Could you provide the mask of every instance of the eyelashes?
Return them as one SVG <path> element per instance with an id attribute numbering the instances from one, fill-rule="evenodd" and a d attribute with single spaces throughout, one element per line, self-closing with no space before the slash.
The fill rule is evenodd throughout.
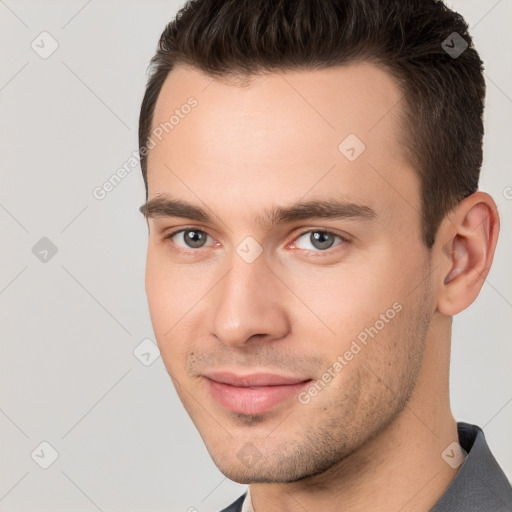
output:
<path id="1" fill-rule="evenodd" d="M 297 241 L 309 234 L 309 242 L 313 247 L 313 249 L 302 249 L 304 250 L 316 252 L 325 252 L 332 248 L 345 243 L 348 243 L 348 239 L 340 235 L 328 230 L 313 229 L 304 232 L 295 239 L 292 245 L 296 245 Z M 335 239 L 340 239 L 340 244 L 333 245 Z M 315 247 L 313 243 L 318 243 L 321 247 Z"/>
<path id="2" fill-rule="evenodd" d="M 210 238 L 208 234 L 204 231 L 192 228 L 184 228 L 167 235 L 164 239 L 172 240 L 176 235 L 181 234 L 190 233 L 194 233 L 193 237 L 190 237 L 190 241 L 194 244 L 201 243 L 201 241 L 209 237 Z M 203 249 L 203 246 L 193 246 L 191 247 L 184 247 L 184 249 L 189 250 Z"/>
<path id="3" fill-rule="evenodd" d="M 286 246 L 310 253 L 329 253 L 338 246 L 347 244 L 351 241 L 346 237 L 332 231 L 324 229 L 309 229 L 297 235 L 291 243 Z M 214 239 L 203 230 L 192 227 L 186 227 L 172 232 L 164 237 L 165 242 L 170 241 L 178 252 L 182 252 L 188 254 L 198 253 L 209 247 L 220 245 Z M 213 244 L 207 246 L 208 239 L 213 240 Z M 181 244 L 174 240 L 177 236 Z M 304 248 L 304 242 L 310 246 Z M 307 235 L 309 235 L 306 240 L 301 241 Z"/>

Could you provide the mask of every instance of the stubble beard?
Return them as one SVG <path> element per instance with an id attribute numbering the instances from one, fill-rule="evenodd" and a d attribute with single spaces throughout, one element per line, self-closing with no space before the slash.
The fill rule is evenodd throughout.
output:
<path id="1" fill-rule="evenodd" d="M 334 396 L 333 390 L 323 391 L 314 399 L 322 400 L 301 407 L 316 407 L 310 416 L 305 418 L 295 416 L 295 411 L 283 420 L 281 425 L 264 437 L 253 438 L 252 442 L 261 453 L 261 459 L 249 466 L 238 460 L 235 453 L 239 448 L 236 440 L 221 453 L 216 450 L 209 450 L 214 462 L 223 474 L 232 480 L 242 484 L 259 483 L 290 483 L 311 479 L 325 473 L 342 473 L 351 465 L 343 463 L 368 442 L 381 434 L 397 419 L 408 403 L 416 384 L 421 368 L 426 338 L 432 314 L 425 305 L 429 303 L 428 289 L 408 315 L 388 331 L 386 344 L 391 354 L 365 347 L 365 357 L 343 382 L 343 388 L 338 390 L 338 396 Z M 262 417 L 239 418 L 240 425 L 250 426 L 261 424 Z M 290 434 L 285 434 L 276 444 L 281 426 L 287 428 L 295 426 Z M 323 393 L 329 393 L 329 399 L 322 397 Z"/>

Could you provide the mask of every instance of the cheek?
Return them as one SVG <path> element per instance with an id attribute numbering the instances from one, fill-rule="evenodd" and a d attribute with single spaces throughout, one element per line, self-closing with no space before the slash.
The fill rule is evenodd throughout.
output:
<path id="1" fill-rule="evenodd" d="M 395 279 L 390 278 L 393 271 L 387 269 L 387 262 L 380 259 L 378 264 L 371 264 L 367 262 L 361 262 L 356 265 L 350 264 L 333 267 L 327 271 L 323 269 L 313 268 L 306 270 L 293 280 L 293 289 L 298 298 L 304 303 L 316 318 L 315 323 L 319 327 L 323 326 L 320 320 L 330 329 L 325 328 L 326 334 L 346 340 L 378 319 L 379 315 L 386 312 L 400 296 L 401 283 Z"/>
<path id="2" fill-rule="evenodd" d="M 146 264 L 145 285 L 148 304 L 152 323 L 157 338 L 161 338 L 166 330 L 171 326 L 169 324 L 165 329 L 165 323 L 172 321 L 169 317 L 169 311 L 171 311 L 172 295 L 169 285 L 171 281 L 168 271 L 157 256 L 156 251 L 149 245 Z"/>
<path id="3" fill-rule="evenodd" d="M 164 249 L 150 243 L 147 256 L 145 280 L 146 292 L 153 325 L 156 330 L 155 334 L 162 336 L 169 335 L 168 331 L 179 322 L 200 298 L 202 292 L 201 281 L 188 270 L 170 261 Z"/>
<path id="4" fill-rule="evenodd" d="M 187 313 L 190 309 L 192 299 L 187 296 L 186 282 L 178 269 L 167 263 L 157 249 L 149 248 L 146 265 L 145 286 L 151 321 L 162 358 L 167 368 L 170 369 L 169 363 L 180 359 L 185 350 L 183 330 L 187 322 Z M 181 340 L 183 346 L 179 345 Z"/>
<path id="5" fill-rule="evenodd" d="M 413 263 L 414 257 L 407 255 L 400 255 L 389 246 L 366 257 L 353 258 L 340 266 L 320 269 L 313 266 L 295 274 L 293 281 L 293 289 L 296 294 L 307 307 L 309 311 L 300 306 L 306 313 L 308 320 L 300 322 L 303 327 L 316 333 L 315 338 L 320 341 L 321 351 L 332 359 L 350 349 L 352 342 L 357 339 L 370 341 L 378 330 L 378 337 L 383 341 L 401 324 L 403 315 L 402 310 L 409 309 L 409 305 L 414 298 L 411 292 L 425 277 L 426 273 L 424 266 Z M 319 336 L 319 328 L 323 334 Z"/>

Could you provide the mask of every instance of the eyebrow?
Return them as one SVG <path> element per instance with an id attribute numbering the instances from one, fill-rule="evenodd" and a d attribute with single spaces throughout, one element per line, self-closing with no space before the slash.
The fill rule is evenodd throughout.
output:
<path id="1" fill-rule="evenodd" d="M 255 220 L 258 225 L 268 227 L 300 220 L 317 219 L 339 219 L 372 220 L 377 218 L 377 212 L 368 206 L 332 199 L 316 200 L 304 202 L 298 202 L 288 207 L 275 207 L 257 216 Z M 153 198 L 142 205 L 139 209 L 146 219 L 160 217 L 173 217 L 186 218 L 191 220 L 213 224 L 215 219 L 207 210 L 179 199 L 174 199 L 164 195 Z"/>

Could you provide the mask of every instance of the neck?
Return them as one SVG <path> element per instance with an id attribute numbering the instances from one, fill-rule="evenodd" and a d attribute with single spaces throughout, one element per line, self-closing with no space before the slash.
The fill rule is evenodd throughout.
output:
<path id="1" fill-rule="evenodd" d="M 443 341 L 441 335 L 435 343 L 427 343 L 423 365 L 415 388 L 407 405 L 391 424 L 357 450 L 324 473 L 296 482 L 284 484 L 254 484 L 250 486 L 251 499 L 255 512 L 268 512 L 276 510 L 291 512 L 309 510 L 361 512 L 371 510 L 383 510 L 406 512 L 427 512 L 433 507 L 455 477 L 458 471 L 446 463 L 440 455 L 453 441 L 458 442 L 457 425 L 450 408 L 448 382 L 449 352 L 449 340 Z M 440 377 L 440 367 L 446 367 L 445 377 Z"/>

